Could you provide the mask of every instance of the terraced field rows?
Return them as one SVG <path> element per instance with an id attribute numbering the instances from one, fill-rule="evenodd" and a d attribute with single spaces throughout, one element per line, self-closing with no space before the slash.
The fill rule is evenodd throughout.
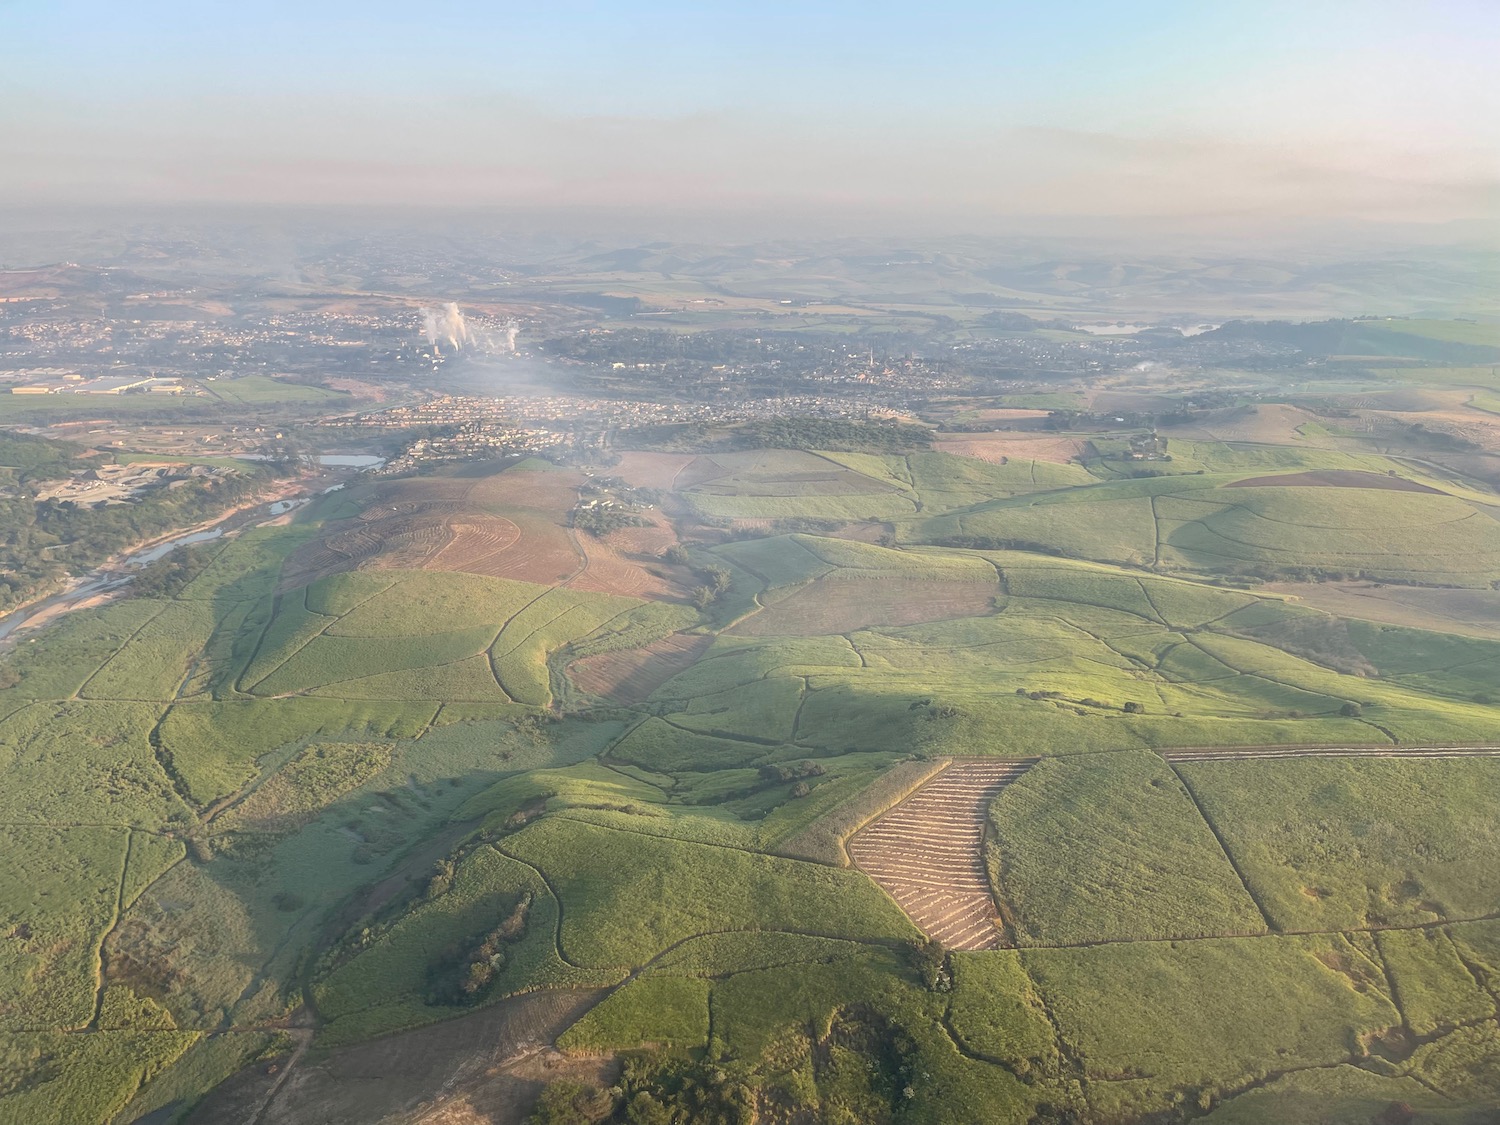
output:
<path id="1" fill-rule="evenodd" d="M 1192 762 L 1331 757 L 1389 758 L 1420 758 L 1443 759 L 1500 757 L 1500 747 L 1363 747 L 1329 748 L 1235 748 L 1163 751 L 1163 756 L 1172 762 Z"/>
<path id="2" fill-rule="evenodd" d="M 1035 760 L 956 762 L 849 840 L 847 849 L 856 866 L 886 890 L 923 932 L 952 950 L 997 949 L 1003 942 L 981 852 L 987 807 L 1003 787 L 1020 776 Z"/>

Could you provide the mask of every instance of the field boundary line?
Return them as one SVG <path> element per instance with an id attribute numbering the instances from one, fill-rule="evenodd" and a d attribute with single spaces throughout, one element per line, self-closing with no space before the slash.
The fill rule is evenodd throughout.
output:
<path id="1" fill-rule="evenodd" d="M 1450 930 L 1446 934 L 1449 943 L 1458 959 L 1475 984 L 1477 990 L 1483 995 L 1488 996 L 1495 1002 L 1498 1014 L 1500 1014 L 1500 989 L 1495 988 L 1495 982 L 1487 982 L 1481 971 L 1465 953 L 1463 948 Z"/>
<path id="2" fill-rule="evenodd" d="M 1218 827 L 1212 820 L 1195 791 L 1170 759 L 1163 756 L 1163 760 L 1182 786 L 1205 824 L 1215 839 L 1222 852 L 1248 896 L 1262 917 L 1270 933 L 1279 933 L 1279 928 L 1264 904 L 1254 890 L 1244 872 L 1230 850 Z"/>
<path id="3" fill-rule="evenodd" d="M 47 821 L 0 821 L 0 827 L 29 828 L 44 828 L 54 830 L 89 829 L 118 829 L 169 838 L 178 838 L 173 832 L 150 828 L 139 825 L 117 822 L 69 822 Z"/>
<path id="4" fill-rule="evenodd" d="M 600 755 L 597 760 L 602 767 L 609 770 L 630 781 L 635 783 L 648 785 L 662 793 L 664 798 L 669 798 L 670 794 L 665 786 L 632 775 L 626 772 L 613 762 L 603 760 L 603 755 Z"/>
<path id="5" fill-rule="evenodd" d="M 1182 631 L 1168 620 L 1156 603 L 1143 577 L 1137 575 L 1133 578 L 1141 591 L 1143 596 L 1160 624 L 1170 631 L 1179 633 Z"/>
<path id="6" fill-rule="evenodd" d="M 1157 506 L 1158 494 L 1152 493 L 1149 498 L 1153 529 L 1153 566 L 1160 566 L 1162 562 L 1161 553 L 1162 549 L 1161 518 L 1158 513 Z"/>
<path id="7" fill-rule="evenodd" d="M 105 960 L 105 947 L 110 937 L 120 925 L 125 909 L 125 886 L 129 873 L 133 844 L 133 830 L 125 828 L 124 851 L 116 896 L 111 919 L 101 934 L 94 952 L 96 984 L 93 1011 L 85 1027 L 97 1030 L 102 1014 L 105 993 L 107 986 Z"/>
<path id="8" fill-rule="evenodd" d="M 253 685 L 244 685 L 244 679 L 250 669 L 255 663 L 265 642 L 266 637 L 280 610 L 284 594 L 272 592 L 271 598 L 270 611 L 259 631 L 255 644 L 248 657 L 230 685 L 231 690 L 241 695 L 251 695 L 250 689 Z M 302 588 L 304 610 L 306 611 L 306 587 Z"/>
<path id="9" fill-rule="evenodd" d="M 189 810 L 196 810 L 197 804 L 191 797 L 189 789 L 172 762 L 172 756 L 162 743 L 161 727 L 176 705 L 175 701 L 168 704 L 156 718 L 147 737 L 154 762 L 167 779 L 174 793 Z"/>
<path id="10" fill-rule="evenodd" d="M 1246 761 L 1266 758 L 1285 759 L 1297 756 L 1317 757 L 1319 752 L 1340 753 L 1352 756 L 1361 754 L 1381 758 L 1418 759 L 1447 752 L 1483 751 L 1475 757 L 1500 756 L 1500 745 L 1492 742 L 1454 742 L 1438 744 L 1414 745 L 1323 743 L 1293 743 L 1228 746 L 1223 745 L 1155 747 L 1156 752 L 1165 758 L 1194 764 L 1218 761 Z M 1188 757 L 1211 754 L 1217 757 Z"/>
<path id="11" fill-rule="evenodd" d="M 97 701 L 84 694 L 92 680 L 133 642 L 145 628 L 165 612 L 169 602 L 162 600 L 160 609 L 145 620 L 96 667 L 71 695 L 70 699 L 84 702 Z"/>
<path id="12" fill-rule="evenodd" d="M 1086 1097 L 1087 1086 L 1090 1080 L 1085 1067 L 1067 1038 L 1046 991 L 1037 980 L 1035 975 L 1027 964 L 1026 948 L 1017 948 L 1017 963 L 1026 976 L 1036 999 L 1052 1030 L 1059 1059 L 1084 1088 Z"/>
<path id="13" fill-rule="evenodd" d="M 880 486 L 881 490 L 891 493 L 903 493 L 916 491 L 913 487 L 902 482 L 898 485 L 893 484 L 888 480 L 884 480 L 873 476 L 863 471 L 841 463 L 828 456 L 827 452 L 815 450 L 800 450 L 843 471 L 850 473 L 870 481 Z"/>
<path id="14" fill-rule="evenodd" d="M 553 939 L 554 948 L 560 960 L 572 968 L 588 971 L 592 967 L 581 965 L 566 954 L 563 941 L 564 901 L 545 872 L 538 866 L 506 850 L 502 845 L 502 841 L 497 840 L 489 844 L 495 851 L 513 861 L 521 864 L 533 872 L 546 888 L 556 905 L 556 914 Z"/>
<path id="15" fill-rule="evenodd" d="M 790 735 L 787 741 L 795 745 L 798 741 L 798 729 L 801 719 L 803 710 L 813 690 L 810 685 L 810 676 L 804 675 L 794 678 L 802 680 L 802 690 L 799 694 L 799 701 L 794 713 L 790 727 Z M 761 680 L 767 679 L 771 673 L 768 672 Z"/>
<path id="16" fill-rule="evenodd" d="M 317 639 L 324 636 L 330 628 L 345 617 L 354 612 L 369 601 L 373 600 L 399 585 L 403 580 L 399 580 L 367 596 L 354 604 L 343 614 L 332 616 L 319 613 L 307 607 L 306 602 L 308 587 L 303 587 L 303 608 L 305 612 L 328 618 L 327 623 L 300 645 L 285 658 L 244 690 L 245 694 L 254 696 L 256 688 L 297 656 Z M 273 610 L 272 616 L 266 627 L 267 632 L 275 620 L 276 610 Z M 255 661 L 253 656 L 246 669 Z M 262 643 L 266 634 L 262 633 Z M 257 645 L 257 655 L 261 646 Z"/>
<path id="17" fill-rule="evenodd" d="M 1378 955 L 1380 967 L 1387 984 L 1388 997 L 1401 1020 L 1401 1026 L 1408 1037 L 1414 1037 L 1414 1032 L 1401 995 L 1401 990 L 1395 975 L 1391 972 L 1388 956 L 1380 932 L 1375 932 L 1372 936 L 1372 943 Z"/>
<path id="18" fill-rule="evenodd" d="M 494 679 L 498 688 L 509 697 L 500 678 L 495 662 L 496 659 L 494 649 L 504 631 L 518 615 L 535 604 L 548 594 L 555 587 L 548 587 L 507 617 L 500 625 L 491 641 L 484 650 Z"/>
<path id="19" fill-rule="evenodd" d="M 697 846 L 715 848 L 769 859 L 827 867 L 813 861 L 760 850 L 747 846 L 695 839 L 688 837 L 650 832 L 608 824 L 571 814 L 577 811 L 592 811 L 585 809 L 564 809 L 552 814 L 556 818 L 586 825 L 592 828 L 624 834 Z"/>

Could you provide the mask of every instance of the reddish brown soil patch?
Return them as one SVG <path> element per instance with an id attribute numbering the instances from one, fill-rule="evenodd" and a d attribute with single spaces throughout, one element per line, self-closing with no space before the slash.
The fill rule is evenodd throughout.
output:
<path id="1" fill-rule="evenodd" d="M 581 690 L 598 697 L 622 703 L 633 703 L 645 700 L 662 684 L 697 661 L 712 643 L 712 637 L 679 633 L 639 648 L 597 655 L 574 662 L 568 669 L 568 675 Z"/>
<path id="2" fill-rule="evenodd" d="M 1000 407 L 996 408 L 982 408 L 974 411 L 967 415 L 976 421 L 1000 424 L 1033 423 L 1043 422 L 1050 416 L 1050 412 L 1042 409 L 1009 407 Z"/>
<path id="3" fill-rule="evenodd" d="M 574 590 L 641 598 L 658 598 L 669 597 L 676 592 L 664 569 L 656 573 L 614 548 L 607 540 L 596 538 L 586 533 L 578 533 L 577 539 L 587 559 L 585 567 L 569 584 Z"/>
<path id="4" fill-rule="evenodd" d="M 642 514 L 653 521 L 650 526 L 618 529 L 599 538 L 583 531 L 575 535 L 588 560 L 587 567 L 569 584 L 573 589 L 642 598 L 667 599 L 682 597 L 697 581 L 688 568 L 670 565 L 662 560 L 662 555 L 679 540 L 672 525 L 659 511 Z"/>
<path id="5" fill-rule="evenodd" d="M 582 477 L 572 470 L 500 470 L 498 466 L 466 466 L 449 476 L 385 482 L 368 490 L 369 500 L 356 517 L 329 525 L 324 534 L 299 548 L 284 567 L 282 589 L 297 588 L 326 575 L 357 569 L 425 569 L 468 573 L 543 584 L 569 583 L 580 590 L 649 598 L 678 598 L 691 583 L 689 571 L 663 563 L 660 556 L 678 540 L 670 522 L 661 512 L 648 512 L 649 527 L 624 529 L 597 539 L 568 527 Z"/>
<path id="6" fill-rule="evenodd" d="M 848 495 L 897 491 L 894 485 L 864 475 L 825 458 L 801 451 L 758 450 L 697 457 L 683 467 L 676 477 L 676 490 L 726 496 Z"/>
<path id="7" fill-rule="evenodd" d="M 474 538 L 472 557 L 460 565 L 443 565 L 427 564 L 427 569 L 451 569 L 493 577 L 548 584 L 561 582 L 578 573 L 582 565 L 581 555 L 565 527 L 540 515 L 517 511 L 506 522 L 517 529 L 517 536 L 503 548 L 497 544 L 507 535 L 496 526 L 492 517 Z M 493 543 L 494 549 L 484 549 Z"/>
<path id="8" fill-rule="evenodd" d="M 998 584 L 971 580 L 930 580 L 911 578 L 831 578 L 818 580 L 740 622 L 728 633 L 747 636 L 840 634 L 872 626 L 900 626 L 988 614 L 993 610 Z"/>
<path id="9" fill-rule="evenodd" d="M 857 522 L 847 524 L 827 534 L 832 538 L 838 538 L 879 545 L 892 531 L 891 525 L 879 522 Z"/>
<path id="10" fill-rule="evenodd" d="M 484 574 L 499 555 L 513 547 L 521 537 L 521 530 L 515 523 L 500 516 L 455 518 L 448 526 L 452 534 L 451 541 L 427 562 L 428 568 Z"/>
<path id="11" fill-rule="evenodd" d="M 847 841 L 847 850 L 855 865 L 886 890 L 921 930 L 950 949 L 981 950 L 1001 947 L 1004 938 L 982 856 L 985 812 L 1000 790 L 1030 767 L 1031 761 L 969 761 L 956 762 Z"/>
<path id="12" fill-rule="evenodd" d="M 1334 487 L 1372 489 L 1445 495 L 1440 490 L 1403 478 L 1356 470 L 1324 470 L 1291 474 L 1256 477 L 1232 482 L 1224 487 Z"/>
<path id="13" fill-rule="evenodd" d="M 897 491 L 896 487 L 852 471 L 833 467 L 826 470 L 816 470 L 738 474 L 706 481 L 694 489 L 704 495 L 760 497 L 862 495 L 872 493 Z"/>
<path id="14" fill-rule="evenodd" d="M 294 552 L 283 567 L 281 590 L 300 587 L 325 576 L 368 567 L 420 567 L 428 557 L 442 550 L 452 538 L 445 513 L 424 511 L 421 507 L 397 515 L 387 511 L 388 519 L 351 519 L 332 524 L 322 537 L 309 541 Z"/>
<path id="15" fill-rule="evenodd" d="M 1350 617 L 1416 628 L 1449 632 L 1478 637 L 1500 638 L 1500 591 L 1396 586 L 1362 581 L 1345 582 L 1268 584 L 1261 588 L 1268 592 L 1295 596 L 1304 603 L 1340 617 Z"/>
<path id="16" fill-rule="evenodd" d="M 619 552 L 642 561 L 658 558 L 679 541 L 676 533 L 669 521 L 658 515 L 650 526 L 620 529 L 609 533 L 603 537 L 605 542 Z"/>
<path id="17" fill-rule="evenodd" d="M 434 1108 L 413 1119 L 413 1125 L 523 1125 L 544 1086 L 559 1081 L 574 1082 L 590 1088 L 607 1089 L 618 1079 L 622 1065 L 611 1057 L 571 1057 L 550 1050 L 505 1067 L 494 1074 L 478 1079 L 450 1096 L 440 1095 Z"/>
<path id="18" fill-rule="evenodd" d="M 436 569 L 543 583 L 562 582 L 582 570 L 583 560 L 565 524 L 576 497 L 577 474 L 571 472 L 497 471 L 497 467 L 465 467 L 461 475 L 386 482 L 372 489 L 371 498 L 357 517 L 330 525 L 325 534 L 296 550 L 283 569 L 282 589 L 299 587 L 326 575 L 357 569 Z"/>
<path id="19" fill-rule="evenodd" d="M 1192 431 L 1202 437 L 1213 440 L 1250 442 L 1272 444 L 1285 444 L 1302 438 L 1298 428 L 1319 422 L 1317 416 L 1303 409 L 1283 404 L 1261 404 L 1255 406 L 1229 409 L 1208 415 L 1204 421 Z"/>

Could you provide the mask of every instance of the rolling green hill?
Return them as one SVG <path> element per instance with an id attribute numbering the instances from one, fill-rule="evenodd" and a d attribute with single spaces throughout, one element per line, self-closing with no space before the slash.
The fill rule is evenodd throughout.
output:
<path id="1" fill-rule="evenodd" d="M 253 1060 L 287 1055 L 287 1027 L 329 1052 L 490 1012 L 515 997 L 582 989 L 599 1001 L 559 1039 L 564 1051 L 625 1053 L 624 1083 L 678 1108 L 744 1097 L 798 1120 L 1115 1123 L 1180 1112 L 1269 1125 L 1289 1106 L 1409 1103 L 1428 1119 L 1488 1098 L 1499 964 L 1496 759 L 1185 758 L 1173 748 L 1438 746 L 1492 741 L 1500 715 L 1500 649 L 1490 640 L 1332 617 L 1265 592 L 1203 579 L 1239 567 L 1355 568 L 1410 581 L 1486 584 L 1500 576 L 1500 526 L 1467 495 L 1251 482 L 1246 473 L 1381 469 L 1246 454 L 1233 471 L 1102 482 L 1075 465 L 1041 471 L 947 456 L 752 452 L 703 465 L 675 500 L 685 528 L 703 511 L 890 512 L 893 546 L 802 532 L 733 539 L 716 526 L 689 540 L 687 567 L 729 576 L 706 607 L 437 569 L 350 569 L 292 583 L 287 560 L 367 502 L 334 495 L 292 521 L 225 539 L 181 590 L 78 611 L 4 654 L 0 684 L 0 829 L 23 862 L 0 885 L 0 1119 L 62 1124 L 142 1121 L 171 1090 L 181 1109 Z M 890 895 L 848 859 L 844 843 L 953 758 L 1038 760 L 978 805 L 1002 949 L 934 950 Z M 627 701 L 584 690 L 578 664 L 603 658 L 643 687 Z"/>

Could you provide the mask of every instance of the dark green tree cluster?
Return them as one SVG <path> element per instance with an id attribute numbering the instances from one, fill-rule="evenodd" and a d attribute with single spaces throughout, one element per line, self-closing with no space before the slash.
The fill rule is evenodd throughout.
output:
<path id="1" fill-rule="evenodd" d="M 151 489 L 134 502 L 93 507 L 68 500 L 34 500 L 34 489 L 0 501 L 0 610 L 43 595 L 68 576 L 84 573 L 137 544 L 215 518 L 254 494 L 268 469 L 251 469 L 228 476 L 179 479 L 179 487 Z"/>
<path id="2" fill-rule="evenodd" d="M 676 1056 L 654 1055 L 627 1058 L 618 1086 L 606 1091 L 590 1090 L 574 1082 L 556 1082 L 545 1090 L 528 1120 L 528 1125 L 739 1125 L 748 1125 L 755 1120 L 755 1093 L 749 1084 L 734 1071 L 709 1062 L 696 1062 Z"/>
<path id="3" fill-rule="evenodd" d="M 141 570 L 132 581 L 129 588 L 132 594 L 139 597 L 170 598 L 177 596 L 212 560 L 216 551 L 206 546 L 188 546 L 174 551 Z"/>
<path id="4" fill-rule="evenodd" d="M 726 568 L 712 566 L 696 572 L 705 582 L 693 590 L 691 597 L 694 605 L 701 610 L 717 602 L 732 586 L 732 575 Z"/>
<path id="5" fill-rule="evenodd" d="M 622 528 L 650 526 L 651 521 L 623 507 L 613 506 L 576 509 L 573 515 L 573 526 L 597 537 Z"/>
<path id="6" fill-rule="evenodd" d="M 924 426 L 886 421 L 869 422 L 841 419 L 803 418 L 789 417 L 750 422 L 735 431 L 735 443 L 742 448 L 794 449 L 876 453 L 899 453 L 930 448 L 933 440 L 931 431 Z"/>
<path id="7" fill-rule="evenodd" d="M 523 894 L 500 925 L 482 935 L 475 943 L 453 943 L 438 956 L 430 973 L 427 1001 L 431 1005 L 468 1006 L 479 1002 L 505 964 L 505 947 L 521 939 L 524 935 L 532 897 L 529 892 Z"/>

